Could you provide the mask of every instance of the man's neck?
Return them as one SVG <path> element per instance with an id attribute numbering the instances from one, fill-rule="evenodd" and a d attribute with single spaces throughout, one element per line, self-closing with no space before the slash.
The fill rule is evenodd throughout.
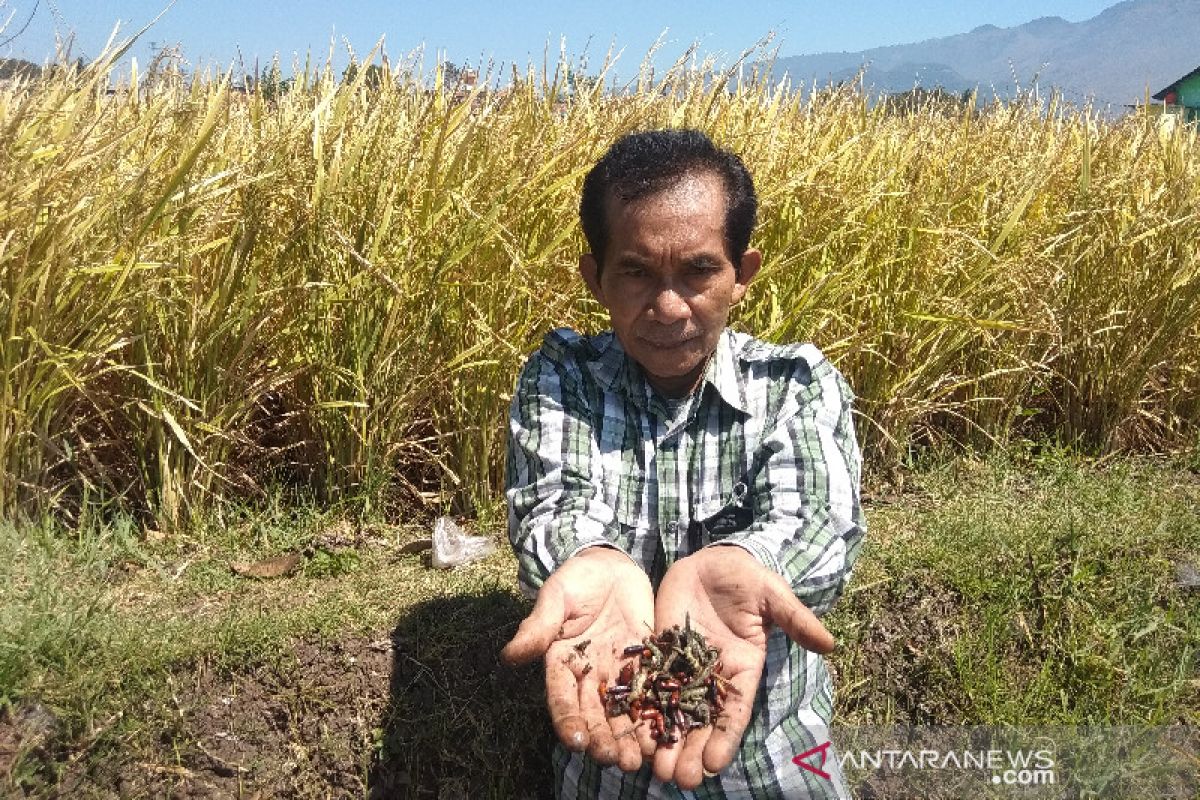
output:
<path id="1" fill-rule="evenodd" d="M 648 374 L 646 375 L 647 381 L 654 391 L 667 400 L 681 400 L 690 396 L 701 386 L 709 365 L 712 361 L 715 353 L 715 348 L 695 369 L 684 375 L 666 379 L 652 377 Z"/>

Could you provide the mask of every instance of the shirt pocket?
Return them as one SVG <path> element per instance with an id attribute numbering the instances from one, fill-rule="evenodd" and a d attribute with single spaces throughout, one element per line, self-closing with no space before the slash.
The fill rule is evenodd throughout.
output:
<path id="1" fill-rule="evenodd" d="M 754 517 L 753 505 L 746 482 L 738 482 L 730 494 L 704 502 L 699 505 L 694 519 L 689 527 L 689 534 L 693 541 L 693 550 L 746 529 L 752 525 Z"/>
<path id="2" fill-rule="evenodd" d="M 616 521 L 623 530 L 635 532 L 649 530 L 646 490 L 646 480 L 642 464 L 636 453 L 628 450 L 612 449 L 601 454 L 602 473 L 597 482 L 603 489 L 604 500 L 613 511 Z"/>

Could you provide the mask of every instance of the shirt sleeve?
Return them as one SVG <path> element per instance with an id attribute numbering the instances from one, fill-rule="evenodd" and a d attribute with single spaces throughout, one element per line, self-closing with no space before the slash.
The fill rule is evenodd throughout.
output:
<path id="1" fill-rule="evenodd" d="M 506 473 L 506 492 L 509 538 L 518 559 L 518 582 L 523 592 L 533 596 L 555 568 L 580 551 L 591 546 L 614 546 L 615 515 L 601 493 L 602 479 L 599 453 L 592 434 L 591 413 L 578 371 L 567 364 L 571 356 L 554 353 L 556 348 L 544 347 L 524 366 L 511 404 Z"/>
<path id="2" fill-rule="evenodd" d="M 795 396 L 795 403 L 787 403 L 775 428 L 767 433 L 755 454 L 756 467 L 748 495 L 755 514 L 751 526 L 718 542 L 742 547 L 789 581 L 797 597 L 819 616 L 827 612 L 840 597 L 850 577 L 865 533 L 865 520 L 860 501 L 861 458 L 853 426 L 852 409 L 853 395 L 841 374 L 824 359 L 812 369 L 812 378 Z"/>

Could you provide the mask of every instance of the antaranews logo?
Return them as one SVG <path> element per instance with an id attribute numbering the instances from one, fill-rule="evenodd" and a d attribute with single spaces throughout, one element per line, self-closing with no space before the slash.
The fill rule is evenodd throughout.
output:
<path id="1" fill-rule="evenodd" d="M 831 780 L 831 775 L 822 769 L 826 762 L 828 755 L 827 751 L 832 745 L 832 741 L 828 740 L 821 744 L 793 757 L 792 762 L 802 768 L 809 771 L 826 780 Z M 816 754 L 820 754 L 820 764 L 816 766 L 808 763 L 805 759 Z"/>
<path id="2" fill-rule="evenodd" d="M 1049 749 L 1029 750 L 950 750 L 922 749 L 915 751 L 903 749 L 875 749 L 843 752 L 837 762 L 843 772 L 849 767 L 856 770 L 902 770 L 907 768 L 918 770 L 972 770 L 991 771 L 991 783 L 1009 786 L 1052 785 L 1056 783 L 1054 751 Z M 826 741 L 791 758 L 794 764 L 826 780 L 832 780 L 830 773 L 824 769 L 833 741 Z M 819 755 L 819 763 L 813 764 L 808 759 Z"/>

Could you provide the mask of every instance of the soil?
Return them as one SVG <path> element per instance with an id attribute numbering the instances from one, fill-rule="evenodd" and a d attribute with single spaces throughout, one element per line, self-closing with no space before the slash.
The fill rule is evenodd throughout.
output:
<path id="1" fill-rule="evenodd" d="M 167 722 L 159 731 L 149 731 L 129 750 L 119 749 L 101 762 L 85 758 L 68 767 L 51 795 L 64 797 L 89 796 L 200 798 L 239 797 L 366 797 L 374 731 L 387 707 L 392 653 L 367 641 L 353 640 L 323 645 L 303 642 L 277 664 L 231 675 L 203 666 L 190 675 L 177 675 Z"/>
<path id="2" fill-rule="evenodd" d="M 441 800 L 490 797 L 534 800 L 551 795 L 549 762 L 552 735 L 544 710 L 540 668 L 509 669 L 498 664 L 495 656 L 525 611 L 513 598 L 498 593 L 433 600 L 413 610 L 395 630 L 381 636 L 298 642 L 267 664 L 230 671 L 205 663 L 171 675 L 168 707 L 133 709 L 89 741 L 61 741 L 53 714 L 39 704 L 25 704 L 0 716 L 0 795 L 65 798 L 430 798 Z"/>
<path id="3" fill-rule="evenodd" d="M 893 709 L 898 720 L 908 724 L 950 724 L 969 721 L 971 710 L 960 707 L 958 698 L 945 689 L 956 684 L 947 678 L 954 673 L 954 642 L 962 635 L 964 622 L 964 600 L 956 591 L 930 575 L 915 575 L 892 583 L 869 596 L 855 595 L 845 598 L 837 613 L 859 620 L 871 620 L 830 659 L 837 678 L 835 685 L 856 687 L 843 690 L 838 697 L 837 719 L 861 725 L 880 722 L 872 716 L 878 709 Z"/>

